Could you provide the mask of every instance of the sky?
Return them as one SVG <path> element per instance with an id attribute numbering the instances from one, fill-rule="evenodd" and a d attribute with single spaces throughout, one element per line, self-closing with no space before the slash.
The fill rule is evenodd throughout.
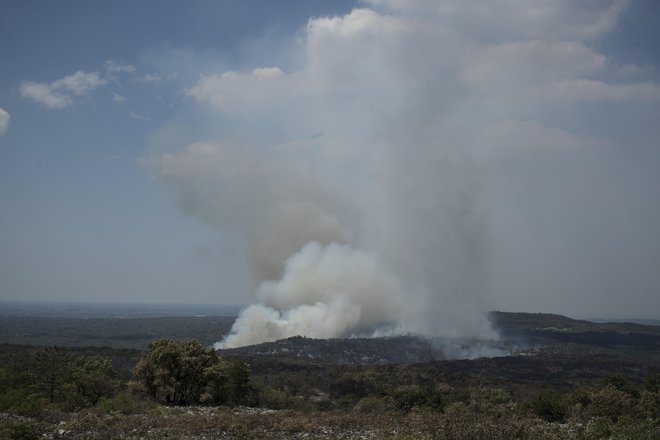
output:
<path id="1" fill-rule="evenodd" d="M 571 316 L 660 318 L 660 28 L 660 4 L 655 0 L 349 0 L 93 1 L 14 1 L 0 4 L 0 300 L 260 304 L 281 311 L 307 304 L 338 305 L 323 295 L 293 300 L 294 290 L 309 288 L 306 269 L 315 261 L 325 287 L 338 277 L 367 290 L 348 309 L 370 310 L 374 297 L 383 309 L 366 320 L 391 319 L 393 309 L 432 316 L 463 316 L 464 309 L 552 312 Z M 355 275 L 355 266 L 371 277 L 367 282 Z"/>

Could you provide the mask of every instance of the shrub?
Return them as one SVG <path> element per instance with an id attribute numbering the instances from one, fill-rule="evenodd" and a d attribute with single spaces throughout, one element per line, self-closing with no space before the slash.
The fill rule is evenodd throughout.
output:
<path id="1" fill-rule="evenodd" d="M 164 339 L 160 339 L 149 345 L 149 350 L 138 363 L 134 371 L 135 383 L 131 384 L 132 388 L 144 393 L 156 401 L 170 405 L 186 405 L 200 402 L 218 404 L 226 403 L 239 404 L 254 403 L 254 394 L 250 382 L 250 370 L 246 364 L 237 360 L 226 361 L 219 359 L 213 349 L 206 349 L 197 341 L 180 342 Z"/>
<path id="2" fill-rule="evenodd" d="M 592 399 L 591 392 L 586 388 L 582 387 L 574 390 L 570 395 L 570 399 L 572 403 L 580 404 L 582 407 L 586 407 L 592 403 Z"/>
<path id="3" fill-rule="evenodd" d="M 613 425 L 610 419 L 605 417 L 594 417 L 588 421 L 584 435 L 585 440 L 591 440 L 607 438 L 612 434 Z"/>
<path id="4" fill-rule="evenodd" d="M 644 389 L 650 392 L 659 392 L 660 390 L 660 374 L 651 374 L 646 377 L 646 378 L 643 383 L 643 385 Z"/>
<path id="5" fill-rule="evenodd" d="M 205 349 L 196 341 L 181 343 L 170 340 L 160 339 L 150 344 L 147 354 L 140 360 L 135 369 L 134 374 L 136 378 L 145 388 L 150 396 L 155 400 L 166 404 L 181 405 L 198 402 L 206 384 L 204 374 L 206 370 L 219 361 L 212 349 Z"/>
<path id="6" fill-rule="evenodd" d="M 626 393 L 632 397 L 637 398 L 639 397 L 639 392 L 623 375 L 617 374 L 608 376 L 604 381 L 605 385 Z"/>
<path id="7" fill-rule="evenodd" d="M 589 408 L 589 412 L 595 416 L 600 416 L 609 417 L 612 421 L 616 421 L 620 417 L 633 415 L 635 412 L 635 403 L 628 393 L 619 390 L 611 386 L 606 387 L 596 391 L 592 395 L 592 403 Z"/>
<path id="8" fill-rule="evenodd" d="M 142 414 L 153 408 L 154 404 L 144 400 L 134 398 L 127 393 L 120 393 L 114 397 L 101 399 L 98 404 L 98 409 L 104 413 L 110 413 L 115 412 L 126 415 L 137 414 Z"/>
<path id="9" fill-rule="evenodd" d="M 7 438 L 13 440 L 36 440 L 40 438 L 34 427 L 30 424 L 26 422 L 11 422 L 2 427 L 0 433 L 2 438 Z"/>
<path id="10" fill-rule="evenodd" d="M 658 420 L 651 420 L 651 419 L 638 422 L 633 422 L 626 417 L 622 417 L 615 425 L 611 437 L 615 439 L 646 440 L 657 440 L 660 436 L 660 424 Z"/>
<path id="11" fill-rule="evenodd" d="M 652 392 L 645 390 L 641 392 L 639 403 L 639 409 L 641 416 L 652 419 L 660 419 L 660 391 Z"/>
<path id="12" fill-rule="evenodd" d="M 562 395 L 558 393 L 550 391 L 543 391 L 535 396 L 529 403 L 530 408 L 534 414 L 551 422 L 563 422 L 569 410 L 569 405 L 566 398 Z"/>
<path id="13" fill-rule="evenodd" d="M 392 396 L 393 398 L 395 407 L 400 410 L 408 411 L 415 407 L 419 407 L 424 405 L 427 403 L 429 396 L 429 392 L 418 385 L 406 385 L 398 387 L 394 392 Z"/>
<path id="14" fill-rule="evenodd" d="M 369 413 L 381 413 L 393 409 L 395 405 L 394 401 L 391 397 L 387 396 L 384 397 L 370 396 L 361 399 L 355 406 L 354 409 L 360 412 Z"/>
<path id="15" fill-rule="evenodd" d="M 10 389 L 5 392 L 0 394 L 0 411 L 27 416 L 38 416 L 49 410 L 52 406 L 47 399 L 30 392 L 28 389 Z"/>

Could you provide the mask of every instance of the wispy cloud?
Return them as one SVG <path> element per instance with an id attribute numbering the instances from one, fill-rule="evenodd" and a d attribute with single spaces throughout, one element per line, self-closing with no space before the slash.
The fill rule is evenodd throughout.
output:
<path id="1" fill-rule="evenodd" d="M 129 111 L 128 113 L 132 118 L 140 120 L 147 121 L 151 120 L 151 118 L 147 116 L 142 115 L 132 111 Z"/>
<path id="2" fill-rule="evenodd" d="M 90 72 L 78 71 L 73 74 L 49 83 L 41 83 L 30 81 L 23 82 L 20 87 L 20 92 L 23 97 L 30 99 L 49 108 L 55 109 L 69 107 L 79 98 L 90 93 L 97 88 L 107 83 L 107 80 L 101 77 L 98 72 Z"/>
<path id="3" fill-rule="evenodd" d="M 10 119 L 10 114 L 2 108 L 0 108 L 0 135 L 4 135 L 7 131 L 9 127 Z"/>
<path id="4" fill-rule="evenodd" d="M 136 79 L 139 82 L 155 85 L 175 80 L 178 76 L 178 72 L 174 72 L 169 74 L 165 75 L 154 73 L 148 73 Z"/>
<path id="5" fill-rule="evenodd" d="M 104 64 L 105 70 L 110 73 L 131 73 L 137 71 L 134 65 L 125 64 L 115 60 L 107 60 Z"/>
<path id="6" fill-rule="evenodd" d="M 114 92 L 111 92 L 113 102 L 117 103 L 121 103 L 126 101 L 126 97 L 118 93 L 113 91 Z"/>

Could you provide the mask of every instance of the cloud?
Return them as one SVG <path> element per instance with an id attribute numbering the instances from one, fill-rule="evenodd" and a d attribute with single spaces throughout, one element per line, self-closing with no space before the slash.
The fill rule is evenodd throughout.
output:
<path id="1" fill-rule="evenodd" d="M 621 69 L 614 66 L 609 66 L 605 55 L 596 52 L 583 42 L 551 41 L 532 40 L 519 42 L 484 45 L 474 51 L 467 57 L 459 77 L 476 92 L 500 100 L 537 103 L 557 101 L 565 102 L 627 100 L 636 101 L 649 101 L 658 100 L 660 96 L 660 84 L 652 82 L 629 81 L 625 82 L 605 81 L 596 77 L 600 75 L 620 76 Z"/>
<path id="2" fill-rule="evenodd" d="M 0 135 L 4 135 L 6 133 L 9 128 L 10 120 L 10 114 L 2 108 L 0 108 Z"/>
<path id="3" fill-rule="evenodd" d="M 23 97 L 28 98 L 45 106 L 51 108 L 62 108 L 67 107 L 73 104 L 73 98 L 66 94 L 54 92 L 52 85 L 27 81 L 21 84 L 20 88 L 20 92 Z"/>
<path id="4" fill-rule="evenodd" d="M 201 102 L 207 102 L 219 110 L 230 112 L 243 109 L 251 109 L 258 106 L 262 103 L 267 103 L 284 99 L 283 93 L 291 92 L 291 88 L 295 87 L 279 68 L 275 67 L 255 68 L 251 73 L 242 74 L 231 71 L 204 77 L 188 90 L 186 94 Z M 289 84 L 281 84 L 285 81 Z"/>
<path id="5" fill-rule="evenodd" d="M 156 74 L 149 73 L 147 74 L 146 74 L 140 78 L 139 77 L 139 81 L 147 83 L 151 83 L 154 84 L 159 83 L 163 81 L 163 79 L 160 75 Z"/>
<path id="6" fill-rule="evenodd" d="M 64 108 L 72 105 L 78 97 L 79 98 L 90 93 L 95 89 L 107 83 L 107 81 L 100 76 L 98 72 L 89 72 L 77 71 L 76 73 L 57 80 L 51 83 L 40 83 L 29 81 L 23 82 L 20 87 L 20 92 L 23 97 L 30 99 L 49 108 Z"/>
<path id="7" fill-rule="evenodd" d="M 596 52 L 582 43 L 562 41 L 529 40 L 516 42 L 486 45 L 472 52 L 466 62 L 462 72 L 463 79 L 476 86 L 492 87 L 496 85 L 525 82 L 530 83 L 541 82 L 593 74 L 606 66 L 606 57 Z"/>
<path id="8" fill-rule="evenodd" d="M 117 103 L 121 103 L 126 101 L 126 97 L 116 92 L 111 92 L 113 102 Z"/>
<path id="9" fill-rule="evenodd" d="M 568 80 L 560 81 L 547 84 L 541 87 L 537 91 L 537 96 L 540 98 L 574 101 L 648 101 L 656 101 L 660 100 L 660 84 L 655 82 L 612 83 L 591 79 L 570 79 Z"/>
<path id="10" fill-rule="evenodd" d="M 115 60 L 108 60 L 104 63 L 104 67 L 107 72 L 111 74 L 116 73 L 132 73 L 137 70 L 134 65 L 125 64 Z"/>
<path id="11" fill-rule="evenodd" d="M 508 41 L 533 38 L 556 39 L 576 39 L 581 40 L 597 38 L 610 31 L 616 26 L 620 12 L 629 4 L 629 0 L 611 0 L 575 2 L 571 0 L 510 0 L 478 1 L 449 0 L 440 2 L 432 0 L 362 0 L 365 4 L 401 15 L 431 20 L 441 25 L 467 30 L 472 38 L 493 41 Z"/>
<path id="12" fill-rule="evenodd" d="M 147 84 L 156 85 L 166 82 L 174 80 L 178 77 L 178 72 L 174 72 L 165 76 L 155 73 L 148 73 L 136 79 L 138 82 L 147 83 Z"/>
<path id="13" fill-rule="evenodd" d="M 129 111 L 128 113 L 130 117 L 131 117 L 138 120 L 148 121 L 152 119 L 150 117 L 139 114 L 133 111 Z"/>

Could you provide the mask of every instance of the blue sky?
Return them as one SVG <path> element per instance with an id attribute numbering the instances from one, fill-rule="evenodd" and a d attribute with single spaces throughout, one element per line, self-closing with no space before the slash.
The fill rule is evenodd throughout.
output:
<path id="1" fill-rule="evenodd" d="M 277 280 L 288 261 L 307 241 L 340 242 L 374 254 L 389 268 L 416 302 L 454 311 L 466 307 L 551 311 L 579 315 L 656 315 L 660 307 L 660 145 L 659 3 L 653 0 L 486 2 L 373 0 L 365 1 L 224 1 L 8 2 L 0 4 L 0 258 L 0 300 L 66 300 L 211 303 L 249 303 L 264 281 Z"/>
<path id="2" fill-rule="evenodd" d="M 181 98 L 181 89 L 218 65 L 239 65 L 244 62 L 241 47 L 260 43 L 270 35 L 292 39 L 311 15 L 344 12 L 347 2 L 289 1 L 284 9 L 271 2 L 216 1 L 115 3 L 78 1 L 62 2 L 3 2 L 0 16 L 2 33 L 0 50 L 5 60 L 0 77 L 0 107 L 11 113 L 10 128 L 0 139 L 0 162 L 2 214 L 0 222 L 2 280 L 1 293 L 3 299 L 121 300 L 218 302 L 246 300 L 228 287 L 223 289 L 222 266 L 233 261 L 211 261 L 203 256 L 219 240 L 207 227 L 180 213 L 168 197 L 163 186 L 153 180 L 150 171 L 140 164 L 150 135 L 171 120 L 194 120 L 194 109 Z M 20 85 L 26 81 L 49 83 L 79 71 L 100 73 L 108 82 L 63 109 L 52 109 L 21 96 Z M 110 61 L 134 68 L 133 72 L 108 73 L 105 64 Z M 118 95 L 126 99 L 120 103 L 112 100 Z"/>

